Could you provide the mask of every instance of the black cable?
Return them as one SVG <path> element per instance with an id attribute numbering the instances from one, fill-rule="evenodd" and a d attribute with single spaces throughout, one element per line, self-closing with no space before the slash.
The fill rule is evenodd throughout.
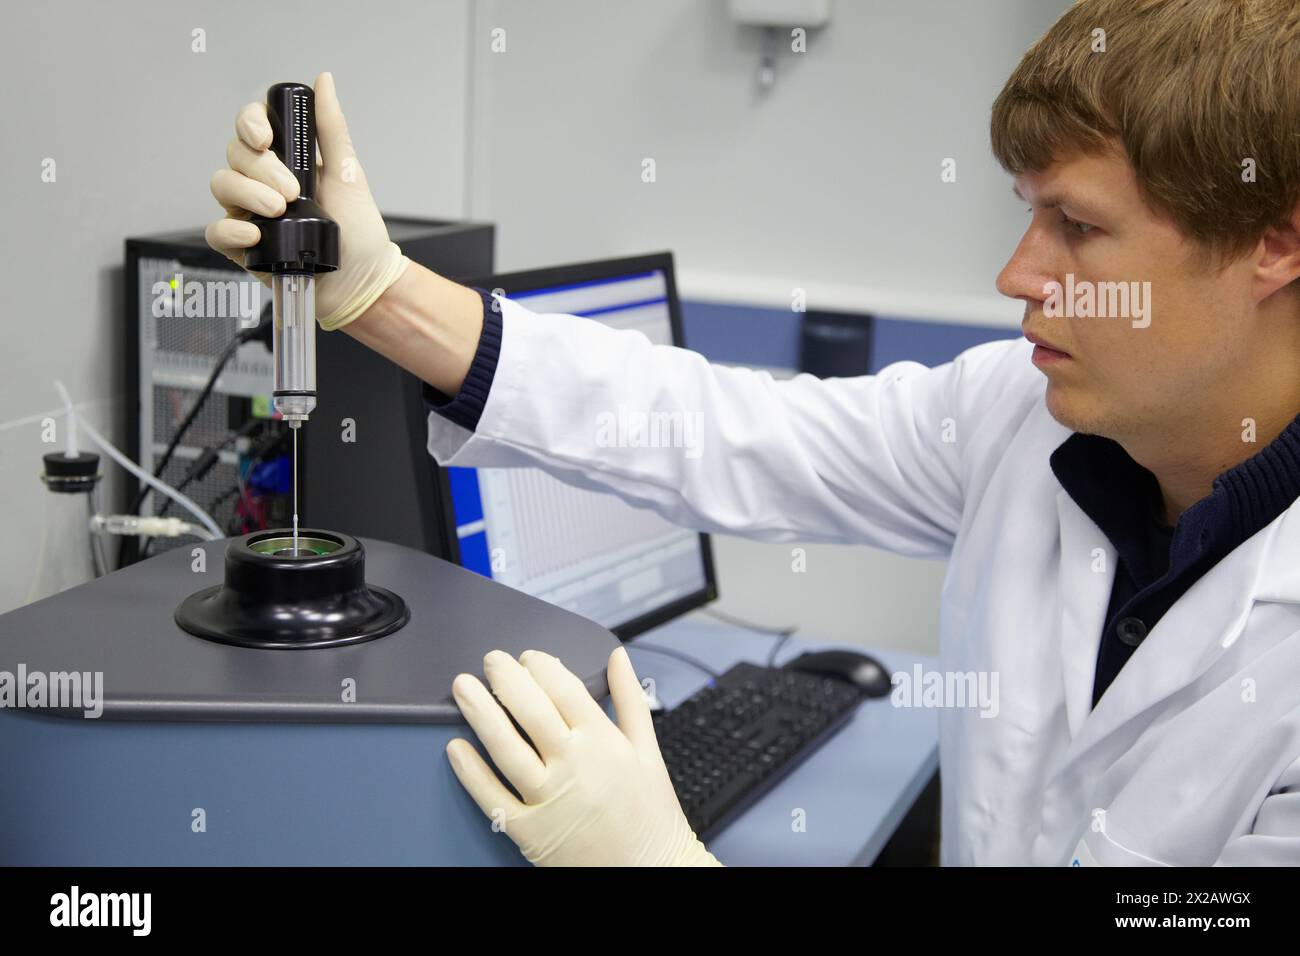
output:
<path id="1" fill-rule="evenodd" d="M 773 645 L 766 660 L 766 666 L 771 667 L 775 666 L 775 661 L 779 652 L 785 645 L 793 634 L 793 630 L 791 632 L 780 635 L 778 640 Z"/>
<path id="2" fill-rule="evenodd" d="M 220 452 L 265 423 L 265 419 L 249 419 L 237 430 L 224 437 L 219 443 L 209 446 L 194 460 L 183 479 L 175 486 L 175 490 L 182 491 L 195 481 L 202 480 L 219 459 Z M 158 516 L 163 517 L 175 502 L 172 498 L 167 498 L 158 512 Z"/>
<path id="3" fill-rule="evenodd" d="M 769 667 L 773 666 L 780 651 L 788 641 L 798 630 L 797 625 L 776 628 L 763 626 L 748 622 L 712 608 L 705 608 L 698 609 L 703 613 L 730 625 L 760 633 L 773 635 L 779 637 L 771 648 L 765 663 Z"/>
<path id="4" fill-rule="evenodd" d="M 250 450 L 247 460 L 247 464 L 250 474 L 259 461 L 286 443 L 287 429 L 268 429 L 268 434 L 262 439 L 261 443 Z M 231 488 L 216 497 L 210 507 L 215 510 L 216 506 L 232 495 L 238 493 L 240 486 L 238 480 Z M 144 538 L 140 553 L 140 559 L 147 558 L 154 538 Z M 267 420 L 254 420 L 255 423 L 267 424 Z M 232 440 L 238 436 L 230 436 Z M 226 528 L 227 532 L 231 529 Z"/>
<path id="5" fill-rule="evenodd" d="M 216 381 L 235 352 L 246 340 L 246 331 L 240 333 L 228 343 L 214 365 L 212 371 L 194 403 L 174 433 L 167 447 L 155 466 L 154 477 L 160 478 L 173 456 L 176 449 L 204 407 L 214 388 Z M 147 484 L 143 484 L 138 490 L 129 510 L 131 514 L 137 514 L 145 498 L 153 489 Z"/>
<path id="6" fill-rule="evenodd" d="M 649 645 L 636 641 L 629 645 L 632 650 L 643 650 L 675 658 L 697 668 L 716 680 L 721 676 L 720 674 L 701 661 L 689 655 L 667 648 L 655 645 Z"/>
<path id="7" fill-rule="evenodd" d="M 209 507 L 214 515 L 224 505 L 227 500 L 239 494 L 240 490 L 238 483 L 227 490 L 215 496 L 210 503 Z M 224 529 L 228 532 L 229 528 Z"/>
<path id="8" fill-rule="evenodd" d="M 698 609 L 703 613 L 737 628 L 778 637 L 767 657 L 766 666 L 772 667 L 780 650 L 797 631 L 799 626 L 793 625 L 776 628 L 755 624 L 714 609 L 705 607 Z M 644 644 L 638 641 L 629 645 L 633 649 L 642 649 L 678 659 L 704 672 L 714 679 L 718 679 L 722 675 L 698 659 L 678 651 L 660 646 Z"/>
<path id="9" fill-rule="evenodd" d="M 246 343 L 261 338 L 269 350 L 272 323 L 267 320 L 272 310 L 269 302 L 261 314 L 257 327 L 242 330 L 225 346 L 196 400 L 174 433 L 167 447 L 155 466 L 154 477 L 160 480 L 176 449 L 206 404 L 220 375 L 239 347 Z M 138 516 L 145 498 L 152 489 L 147 483 L 141 483 L 136 495 L 126 513 Z M 118 568 L 124 566 L 128 536 L 124 536 L 119 543 Z"/>
<path id="10" fill-rule="evenodd" d="M 798 629 L 798 625 L 793 625 L 778 627 L 772 627 L 755 624 L 709 607 L 701 607 L 700 612 L 706 615 L 711 616 L 725 623 L 741 628 L 757 632 L 787 637 L 795 633 Z"/>
<path id="11" fill-rule="evenodd" d="M 266 421 L 259 419 L 250 419 L 215 445 L 209 446 L 194 460 L 183 479 L 175 487 L 175 491 L 182 492 L 192 483 L 203 479 L 219 459 L 220 452 L 257 428 L 264 425 Z M 139 554 L 142 559 L 150 554 L 153 537 L 144 536 L 141 543 Z M 165 517 L 174 503 L 173 499 L 167 498 L 157 513 L 156 517 Z M 213 510 L 217 502 L 210 502 L 208 507 Z"/>

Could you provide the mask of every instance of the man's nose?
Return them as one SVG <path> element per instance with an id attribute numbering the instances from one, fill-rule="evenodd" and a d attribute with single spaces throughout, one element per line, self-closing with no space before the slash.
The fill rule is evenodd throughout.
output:
<path id="1" fill-rule="evenodd" d="M 996 288 L 1004 296 L 1025 300 L 1042 301 L 1047 297 L 1046 286 L 1056 278 L 1051 264 L 1050 249 L 1032 225 L 1027 230 L 1007 263 L 997 277 Z"/>

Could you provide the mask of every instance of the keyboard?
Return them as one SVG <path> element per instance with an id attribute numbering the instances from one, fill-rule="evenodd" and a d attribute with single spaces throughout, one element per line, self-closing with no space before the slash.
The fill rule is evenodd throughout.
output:
<path id="1" fill-rule="evenodd" d="M 865 697 L 860 690 L 843 679 L 741 662 L 673 709 L 653 714 L 657 739 L 675 790 L 690 824 L 702 841 L 717 833 L 845 724 Z"/>

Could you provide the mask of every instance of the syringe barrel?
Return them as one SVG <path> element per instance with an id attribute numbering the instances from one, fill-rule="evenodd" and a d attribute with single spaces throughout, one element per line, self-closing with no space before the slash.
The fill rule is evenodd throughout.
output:
<path id="1" fill-rule="evenodd" d="M 273 405 L 293 427 L 306 420 L 316 404 L 316 368 L 315 339 L 316 327 L 313 276 L 302 273 L 274 273 L 271 278 L 273 302 L 273 348 L 274 360 Z"/>

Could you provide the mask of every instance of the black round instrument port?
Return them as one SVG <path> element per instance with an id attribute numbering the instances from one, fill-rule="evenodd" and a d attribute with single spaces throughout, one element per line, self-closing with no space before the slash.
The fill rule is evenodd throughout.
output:
<path id="1" fill-rule="evenodd" d="M 195 636 L 225 644 L 266 649 L 309 649 L 351 645 L 392 634 L 409 620 L 409 609 L 400 597 L 384 588 L 366 584 L 364 547 L 355 537 L 335 532 L 302 529 L 295 540 L 291 530 L 262 531 L 230 540 L 225 553 L 225 583 L 198 591 L 184 600 L 174 613 L 177 625 Z"/>

